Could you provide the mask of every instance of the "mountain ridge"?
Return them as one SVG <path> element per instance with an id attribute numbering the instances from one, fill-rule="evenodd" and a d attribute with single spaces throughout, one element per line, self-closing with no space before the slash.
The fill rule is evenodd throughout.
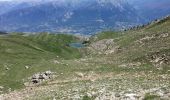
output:
<path id="1" fill-rule="evenodd" d="M 155 3 L 154 0 L 150 1 L 143 1 L 137 2 L 137 0 L 129 1 L 131 0 L 91 0 L 93 1 L 87 0 L 50 0 L 43 0 L 34 1 L 36 0 L 25 1 L 21 1 L 15 0 L 17 1 L 6 1 L 0 2 L 0 28 L 2 31 L 15 32 L 13 31 L 22 32 L 46 32 L 65 33 L 82 34 L 91 35 L 101 31 L 110 30 L 122 30 L 138 25 L 145 24 L 151 21 L 161 17 L 165 16 L 170 13 L 170 7 L 165 6 L 170 3 L 170 0 L 163 1 L 157 0 Z M 160 6 L 160 9 L 156 6 Z M 142 3 L 142 5 L 139 4 Z"/>
<path id="2" fill-rule="evenodd" d="M 135 9 L 134 9 L 126 2 L 123 1 L 125 0 L 119 1 L 115 1 L 113 2 L 112 0 L 105 2 L 102 1 L 104 0 L 96 0 L 92 1 L 77 1 L 77 3 L 73 2 L 68 3 L 64 3 L 67 1 L 61 1 L 61 6 L 60 3 L 56 2 L 52 2 L 42 3 L 42 4 L 27 8 L 21 9 L 17 9 L 14 11 L 9 12 L 0 16 L 0 26 L 2 30 L 26 32 L 28 31 L 31 32 L 43 31 L 56 32 L 77 33 L 91 34 L 92 33 L 94 34 L 95 32 L 100 31 L 107 29 L 122 29 L 121 25 L 124 26 L 130 26 L 138 23 L 138 19 L 140 20 L 139 16 L 135 13 Z M 97 27 L 96 24 L 101 24 Z M 33 22 L 35 23 L 28 23 L 30 22 L 34 21 Z M 130 19 L 132 16 L 133 20 Z M 103 22 L 106 20 L 105 24 Z M 114 28 L 117 27 L 119 28 Z"/>

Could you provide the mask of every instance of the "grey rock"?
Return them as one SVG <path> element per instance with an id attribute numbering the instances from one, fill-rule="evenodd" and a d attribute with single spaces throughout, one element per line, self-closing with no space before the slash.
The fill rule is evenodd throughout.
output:
<path id="1" fill-rule="evenodd" d="M 120 97 L 121 96 L 118 92 L 117 94 L 116 92 L 115 97 Z"/>
<path id="2" fill-rule="evenodd" d="M 25 66 L 25 69 L 29 69 L 29 66 Z"/>
<path id="3" fill-rule="evenodd" d="M 0 86 L 0 90 L 3 89 L 5 88 L 2 86 Z"/>
<path id="4" fill-rule="evenodd" d="M 31 81 L 34 83 L 32 84 L 40 83 L 42 81 L 47 80 L 51 78 L 53 73 L 50 71 L 45 71 L 45 72 L 34 74 L 31 79 Z"/>
<path id="5" fill-rule="evenodd" d="M 117 49 L 118 48 L 114 42 L 114 40 L 112 39 L 105 39 L 101 40 L 91 44 L 90 47 L 92 50 L 96 51 L 100 54 L 107 54 L 114 53 Z"/>
<path id="6" fill-rule="evenodd" d="M 45 74 L 47 76 L 52 74 L 52 72 L 50 71 L 46 71 Z"/>
<path id="7" fill-rule="evenodd" d="M 6 70 L 9 70 L 8 66 L 7 68 L 6 66 Z"/>

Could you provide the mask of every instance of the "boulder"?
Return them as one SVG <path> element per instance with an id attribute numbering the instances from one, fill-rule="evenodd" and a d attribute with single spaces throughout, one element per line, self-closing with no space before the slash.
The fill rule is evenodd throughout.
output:
<path id="1" fill-rule="evenodd" d="M 29 69 L 29 66 L 25 66 L 25 69 Z"/>
<path id="2" fill-rule="evenodd" d="M 78 77 L 83 78 L 84 76 L 84 74 L 80 72 L 75 72 L 75 73 Z"/>
<path id="3" fill-rule="evenodd" d="M 33 79 L 32 82 L 34 84 L 36 84 L 40 82 L 38 79 Z"/>
<path id="4" fill-rule="evenodd" d="M 32 79 L 39 79 L 39 74 L 34 74 L 32 77 Z"/>
<path id="5" fill-rule="evenodd" d="M 50 71 L 46 71 L 45 74 L 47 75 L 51 75 L 53 73 Z"/>
<path id="6" fill-rule="evenodd" d="M 4 89 L 4 87 L 2 86 L 0 86 L 0 90 Z"/>
<path id="7" fill-rule="evenodd" d="M 98 41 L 94 43 L 93 43 L 89 46 L 91 50 L 97 51 L 99 54 L 110 54 L 115 52 L 118 48 L 119 47 L 115 44 L 114 39 L 105 39 Z"/>
<path id="8" fill-rule="evenodd" d="M 40 80 L 46 79 L 47 76 L 44 74 L 39 74 L 39 78 L 37 79 L 42 79 Z"/>
<path id="9" fill-rule="evenodd" d="M 31 80 L 34 84 L 39 83 L 42 81 L 47 80 L 51 78 L 53 73 L 50 71 L 45 71 L 45 72 L 34 74 L 31 79 Z"/>
<path id="10" fill-rule="evenodd" d="M 6 66 L 6 70 L 9 70 L 8 66 L 7 68 Z"/>
<path id="11" fill-rule="evenodd" d="M 137 94 L 131 93 L 127 94 L 125 94 L 125 98 L 128 100 L 136 100 L 137 98 L 135 97 L 138 97 Z"/>

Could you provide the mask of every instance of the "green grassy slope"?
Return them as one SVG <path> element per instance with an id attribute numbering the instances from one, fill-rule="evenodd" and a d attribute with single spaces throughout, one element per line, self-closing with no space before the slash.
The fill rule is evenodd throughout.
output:
<path id="1" fill-rule="evenodd" d="M 113 32 L 108 34 L 106 31 L 106 33 L 102 33 L 98 35 L 94 38 L 97 38 L 97 40 L 100 40 L 107 37 L 109 39 L 114 39 L 115 43 L 121 48 L 121 52 L 113 56 L 120 56 L 119 58 L 128 62 L 138 61 L 142 61 L 145 60 L 145 62 L 148 62 L 148 56 L 151 56 L 157 53 L 157 55 L 161 55 L 160 56 L 164 54 L 166 55 L 167 60 L 169 60 L 170 54 L 170 17 L 168 17 L 166 18 L 161 20 L 157 22 L 155 22 L 149 25 L 134 30 L 134 29 L 131 30 L 118 33 L 115 33 Z M 169 62 L 166 62 L 165 66 L 168 66 Z M 121 34 L 122 35 L 117 35 L 116 34 Z M 115 37 L 115 35 L 117 36 Z"/>
<path id="2" fill-rule="evenodd" d="M 16 35 L 0 36 L 0 85 L 5 87 L 5 89 L 9 89 L 10 88 L 14 89 L 19 88 L 23 86 L 23 82 L 22 79 L 23 79 L 30 76 L 34 73 L 42 71 L 51 70 L 58 70 L 56 69 L 54 64 L 52 65 L 51 61 L 57 59 L 55 60 L 62 59 L 71 59 L 78 58 L 81 56 L 79 50 L 66 46 L 70 43 L 78 40 L 73 36 L 69 35 L 64 35 L 58 34 L 59 35 L 50 34 L 43 34 L 32 35 L 28 36 Z M 30 66 L 30 68 L 26 70 L 25 66 Z"/>
<path id="3" fill-rule="evenodd" d="M 58 35 L 53 34 L 49 34 L 45 33 L 47 34 L 40 34 L 29 36 L 30 40 L 35 42 L 39 44 L 40 44 L 41 48 L 45 49 L 44 50 L 56 53 L 63 58 L 67 59 L 76 58 L 80 58 L 81 56 L 78 51 L 78 50 L 74 48 L 70 48 L 69 45 L 69 43 L 75 42 L 80 40 L 76 37 L 71 35 L 63 34 L 56 34 Z"/>
<path id="4" fill-rule="evenodd" d="M 89 56 L 93 56 L 93 62 L 98 63 L 96 66 L 100 66 L 95 69 L 95 71 L 104 72 L 109 73 L 107 72 L 120 73 L 127 73 L 127 72 L 132 74 L 143 72 L 147 75 L 147 74 L 151 73 L 155 74 L 155 77 L 158 77 L 159 75 L 170 74 L 170 17 L 165 18 L 167 19 L 163 19 L 158 22 L 155 22 L 146 26 L 135 29 L 130 30 L 121 32 L 104 32 L 92 37 L 90 42 L 94 43 L 97 41 L 101 41 L 104 39 L 114 39 L 114 45 L 119 47 L 117 51 L 113 53 L 109 54 L 103 54 L 93 55 L 93 53 Z M 146 79 L 150 77 L 145 77 Z M 121 34 L 119 35 L 116 34 Z"/>
<path id="5" fill-rule="evenodd" d="M 97 41 L 104 39 L 115 39 L 123 35 L 123 34 L 119 32 L 105 31 L 106 32 L 102 32 L 95 35 L 90 38 L 90 41 L 94 41 L 92 42 Z"/>

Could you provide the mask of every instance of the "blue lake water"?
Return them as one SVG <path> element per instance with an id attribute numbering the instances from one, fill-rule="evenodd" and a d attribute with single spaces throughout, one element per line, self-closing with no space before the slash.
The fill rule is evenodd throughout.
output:
<path id="1" fill-rule="evenodd" d="M 85 47 L 85 45 L 81 43 L 70 43 L 69 46 L 75 48 L 80 48 Z"/>

